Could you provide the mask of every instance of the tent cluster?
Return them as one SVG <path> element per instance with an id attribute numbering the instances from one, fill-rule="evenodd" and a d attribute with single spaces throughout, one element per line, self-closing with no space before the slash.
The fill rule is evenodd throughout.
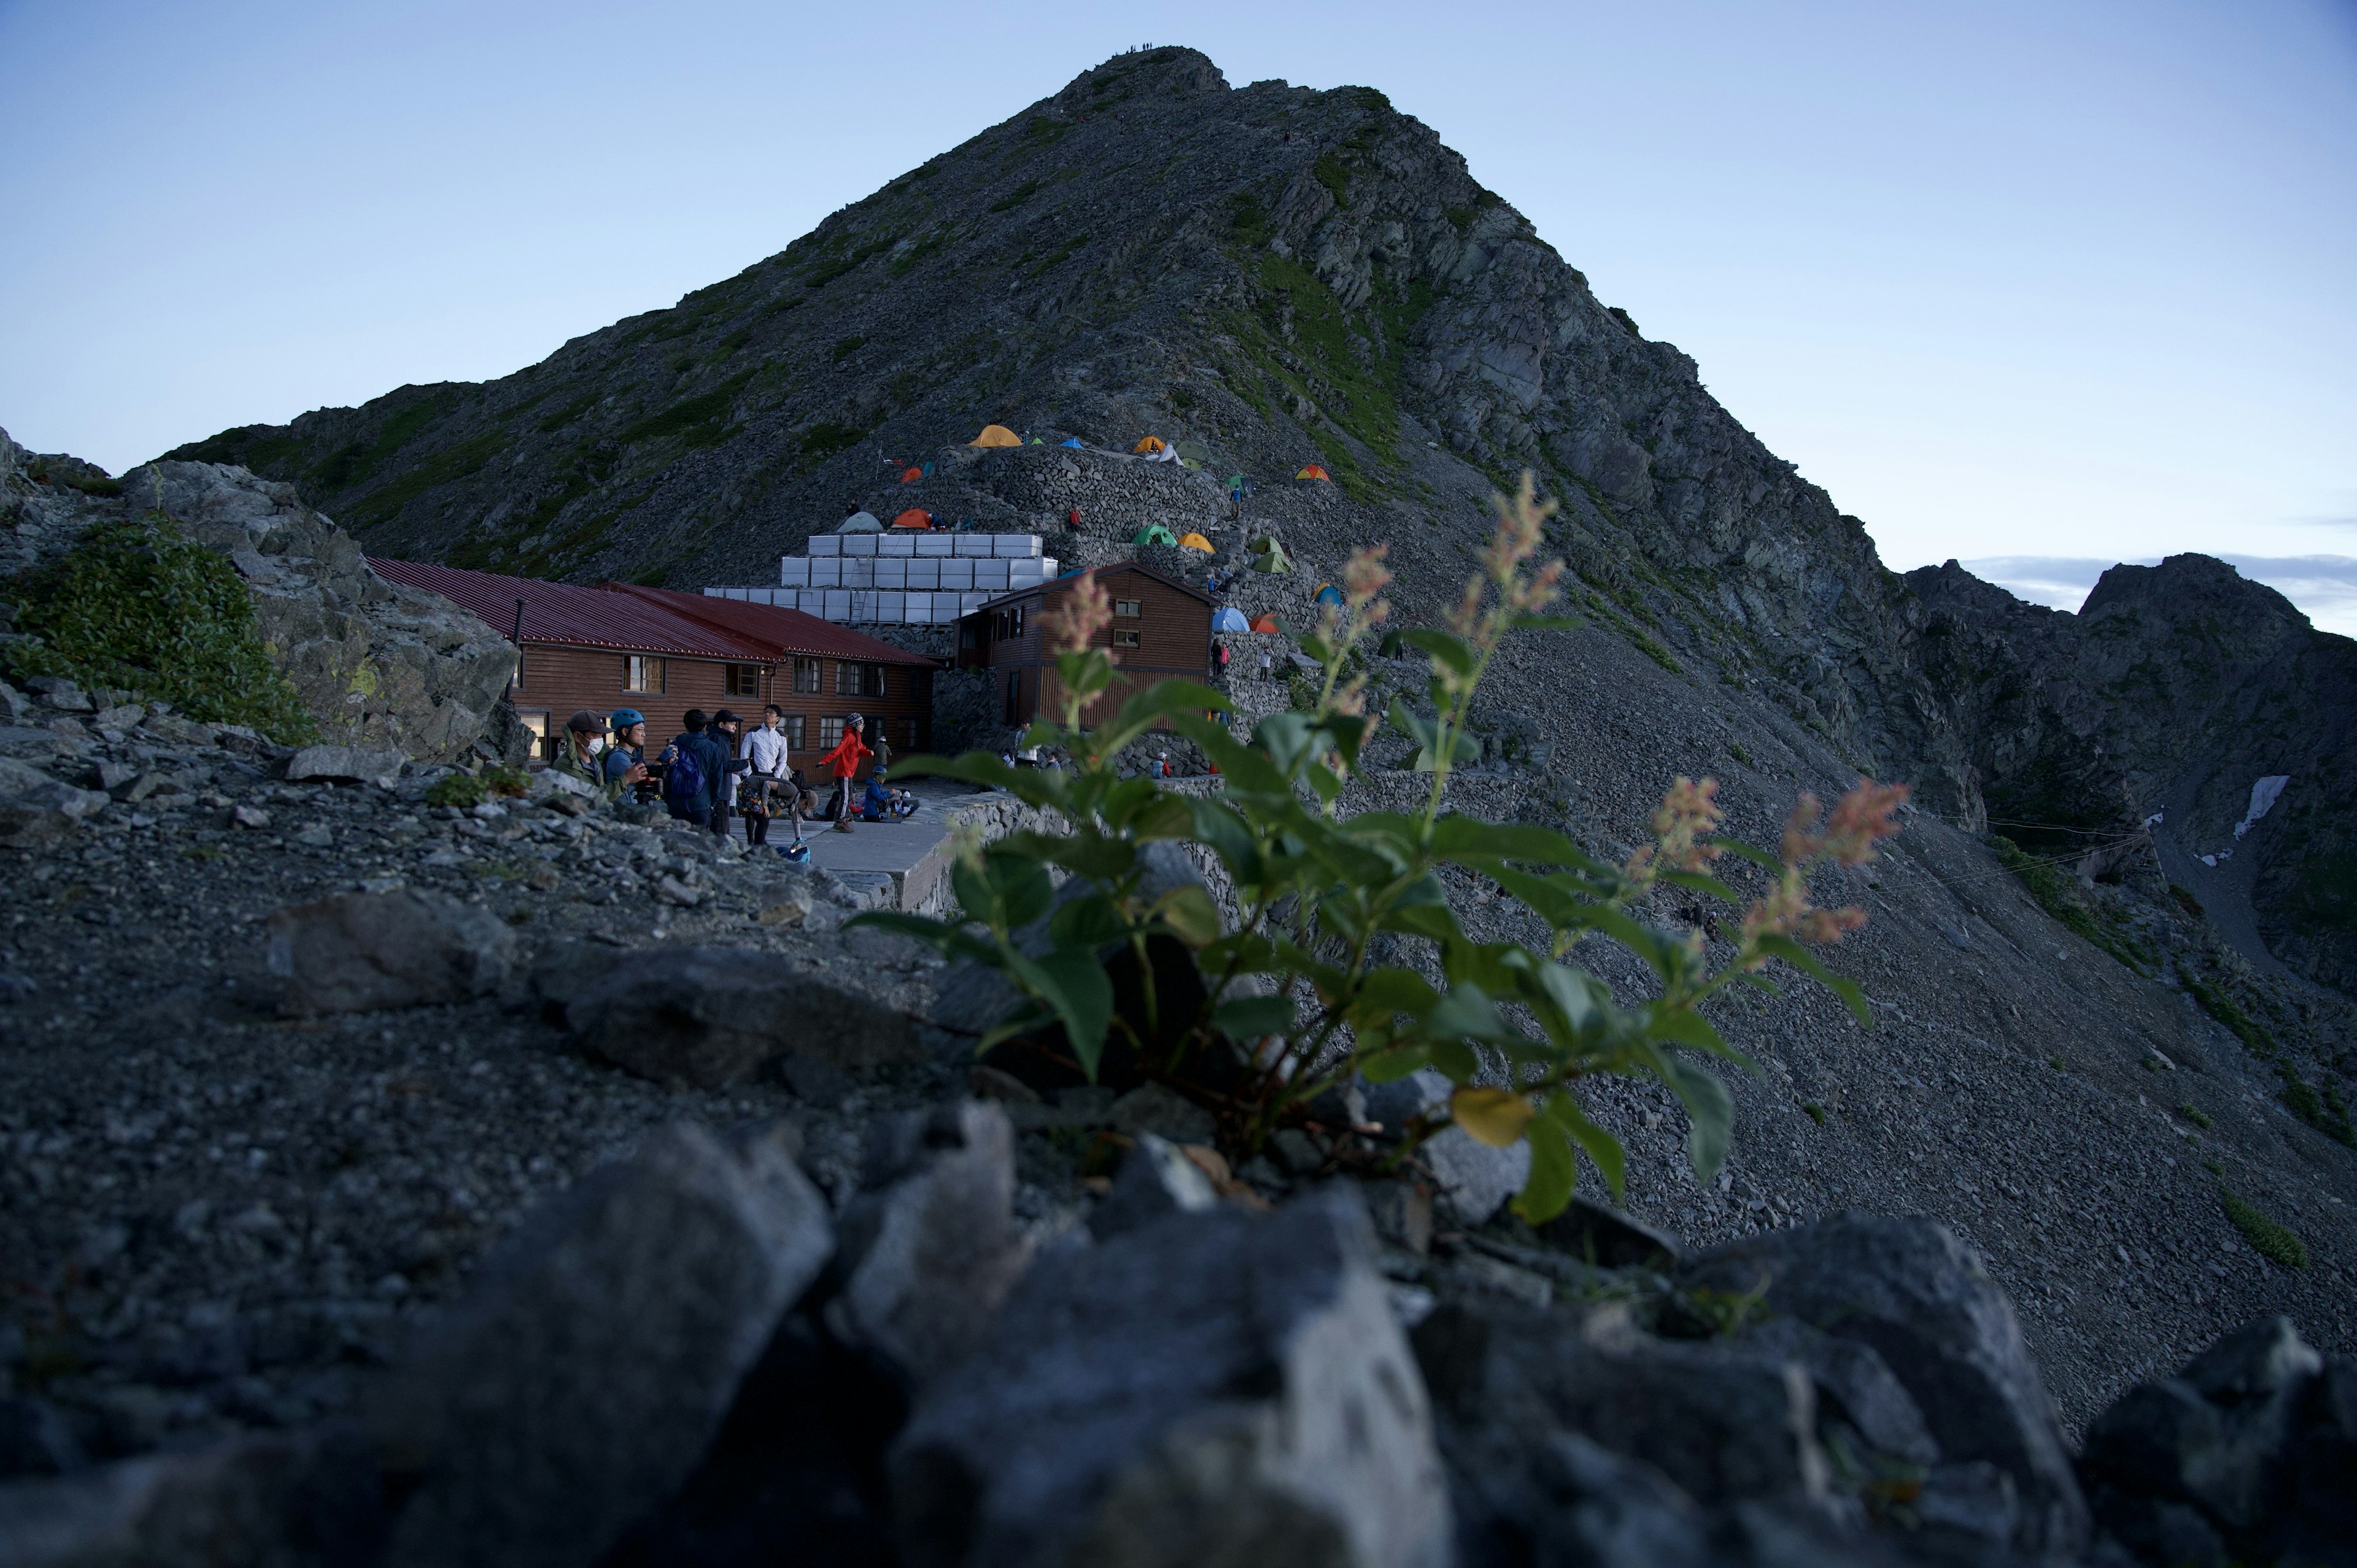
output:
<path id="1" fill-rule="evenodd" d="M 1191 468 L 1201 468 L 1209 466 L 1212 454 L 1200 442 L 1189 439 L 1173 444 L 1154 434 L 1142 436 L 1133 446 L 1132 454 L 1146 456 L 1149 461 L 1176 462 Z M 1005 425 L 996 423 L 987 425 L 967 445 L 971 447 L 988 449 L 1022 446 L 1023 438 Z M 1314 463 L 1304 466 L 1294 477 L 1301 480 L 1331 480 L 1331 475 L 1321 466 Z M 1232 475 L 1228 481 L 1230 490 L 1241 492 L 1248 486 L 1245 475 Z M 903 474 L 903 482 L 931 473 L 931 465 L 923 465 L 922 469 L 911 468 Z M 1066 448 L 1084 450 L 1084 443 L 1073 435 L 1058 444 Z M 1041 438 L 1034 437 L 1030 445 L 1045 445 Z"/>

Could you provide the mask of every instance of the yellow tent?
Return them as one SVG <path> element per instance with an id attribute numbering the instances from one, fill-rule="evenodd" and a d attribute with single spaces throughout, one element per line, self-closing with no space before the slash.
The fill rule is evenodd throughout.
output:
<path id="1" fill-rule="evenodd" d="M 1199 532 L 1190 532 L 1181 536 L 1178 542 L 1181 547 L 1208 553 L 1213 551 L 1215 547 L 1205 536 Z"/>
<path id="2" fill-rule="evenodd" d="M 1295 478 L 1300 479 L 1330 480 L 1330 476 L 1322 466 L 1312 464 L 1306 466 L 1297 472 Z"/>
<path id="3" fill-rule="evenodd" d="M 985 426 L 974 439 L 967 444 L 971 446 L 987 448 L 1020 446 L 1022 443 L 1021 438 L 1002 424 L 992 424 Z"/>
<path id="4" fill-rule="evenodd" d="M 1150 454 L 1161 452 L 1167 444 L 1160 438 L 1150 435 L 1142 438 L 1133 448 L 1133 453 L 1143 454 Z"/>

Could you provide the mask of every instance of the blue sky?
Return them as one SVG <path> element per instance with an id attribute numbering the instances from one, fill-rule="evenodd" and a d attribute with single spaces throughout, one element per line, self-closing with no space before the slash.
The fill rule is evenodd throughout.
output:
<path id="1" fill-rule="evenodd" d="M 1372 84 L 1434 127 L 1650 335 L 1679 343 L 1734 413 L 1867 524 L 1890 565 L 1997 561 L 2017 590 L 2071 605 L 2098 563 L 2197 550 L 2233 557 L 2335 630 L 2357 626 L 2357 5 L 2307 0 L 2124 4 L 1196 5 L 1178 9 L 543 4 L 40 4 L 0 2 L 0 194 L 14 236 L 0 251 L 0 423 L 23 443 L 121 467 L 216 429 L 365 399 L 402 383 L 501 375 L 618 317 L 662 305 L 775 252 L 832 210 L 1134 43 L 1186 43 L 1208 51 L 1231 80 Z"/>

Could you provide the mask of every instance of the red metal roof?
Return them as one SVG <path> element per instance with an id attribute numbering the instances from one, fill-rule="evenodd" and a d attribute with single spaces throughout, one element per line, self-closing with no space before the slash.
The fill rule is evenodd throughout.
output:
<path id="1" fill-rule="evenodd" d="M 799 610 L 751 602 L 627 585 L 608 584 L 605 587 L 659 603 L 677 612 L 773 649 L 772 658 L 781 654 L 822 655 L 841 660 L 938 668 L 942 662 Z"/>
<path id="2" fill-rule="evenodd" d="M 514 628 L 517 599 L 525 601 L 522 639 L 527 643 L 563 644 L 748 662 L 762 662 L 776 657 L 772 649 L 708 623 L 678 615 L 662 604 L 605 587 L 591 587 L 422 564 L 370 557 L 370 564 L 384 578 L 442 595 L 478 615 L 503 636 Z"/>
<path id="3" fill-rule="evenodd" d="M 940 662 L 796 610 L 618 583 L 587 586 L 370 556 L 370 564 L 385 579 L 440 594 L 469 610 L 504 635 L 514 628 L 517 599 L 524 600 L 522 641 L 765 663 L 792 653 L 871 662 L 936 668 Z"/>

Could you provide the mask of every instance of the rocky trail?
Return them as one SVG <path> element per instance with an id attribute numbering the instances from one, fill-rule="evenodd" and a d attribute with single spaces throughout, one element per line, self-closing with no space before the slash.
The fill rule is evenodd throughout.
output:
<path id="1" fill-rule="evenodd" d="M 1646 339 L 1428 131 L 1367 89 L 1231 88 L 1192 50 L 1114 59 L 725 283 L 483 387 L 432 387 L 220 435 L 120 478 L 1 442 L 0 544 L 20 585 L 98 529 L 158 511 L 231 566 L 317 744 L 283 745 L 136 692 L 48 677 L 0 687 L 0 1562 L 36 1563 L 1326 1563 L 1361 1565 L 2357 1563 L 2357 1132 L 2345 887 L 2351 645 L 2199 556 L 2114 574 L 2077 618 L 2029 609 L 1954 571 L 1885 573 L 1861 527 L 1738 425 L 1675 348 Z M 756 585 L 849 503 L 1038 531 L 1069 567 L 1134 557 L 1300 631 L 1352 550 L 1386 540 L 1406 623 L 1437 619 L 1481 548 L 1490 495 L 1528 467 L 1552 497 L 1576 629 L 1529 633 L 1493 667 L 1451 803 L 1482 819 L 1551 826 L 1620 861 L 1675 777 L 1717 779 L 1732 833 L 1770 843 L 1803 791 L 1832 800 L 1866 774 L 1916 786 L 1884 857 L 1824 889 L 1869 917 L 1829 958 L 1868 993 L 1871 1031 L 1816 990 L 1713 1003 L 1714 1022 L 1758 1069 L 1717 1068 L 1737 1105 L 1733 1157 L 1697 1188 L 1677 1101 L 1632 1081 L 1587 1085 L 1587 1110 L 1629 1152 L 1620 1205 L 1588 1174 L 1572 1211 L 1535 1231 L 1505 1208 L 1529 1155 L 1445 1132 L 1405 1177 L 1344 1176 L 1342 1150 L 1425 1110 L 1430 1083 L 1364 1085 L 1340 1122 L 1222 1154 L 1208 1113 L 1168 1089 L 1044 1090 L 974 1059 L 996 994 L 909 943 L 843 923 L 891 897 L 888 877 L 813 873 L 535 778 L 522 796 L 437 806 L 436 782 L 522 756 L 497 630 L 368 570 L 368 551 L 581 578 L 664 573 L 674 586 Z M 1290 639 L 1228 632 L 1222 681 L 1238 730 L 1305 701 Z M 1407 806 L 1426 787 L 1391 736 L 1345 811 Z M 1492 884 L 1464 875 L 1447 890 L 1474 936 L 1530 940 Z M 1634 912 L 1725 951 L 1721 915 L 1665 889 Z M 1422 660 L 1365 658 L 1372 704 L 1426 702 Z M 942 729 L 995 747 L 987 703 L 942 674 Z M 1572 953 L 1632 1002 L 1652 983 L 1626 951 L 1592 941 Z M 984 836 L 1035 822 L 981 792 L 954 807 Z M 1044 439 L 1013 450 L 962 445 L 989 417 Z M 1133 542 L 1149 522 L 1211 538 L 1211 555 Z M 1152 432 L 1200 456 L 1150 464 L 1130 446 Z M 1294 570 L 1253 572 L 1251 542 L 1273 534 Z M 1178 789 L 1219 789 L 1181 746 Z"/>

